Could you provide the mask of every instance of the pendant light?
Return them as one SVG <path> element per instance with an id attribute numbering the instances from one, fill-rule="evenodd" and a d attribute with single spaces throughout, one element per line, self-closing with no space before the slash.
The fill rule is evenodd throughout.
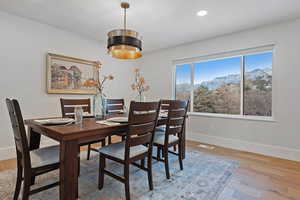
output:
<path id="1" fill-rule="evenodd" d="M 128 2 L 122 2 L 120 7 L 124 9 L 124 28 L 111 31 L 108 34 L 108 41 L 107 45 L 108 53 L 112 55 L 112 57 L 119 59 L 136 59 L 142 56 L 141 52 L 142 50 L 142 42 L 139 38 L 139 35 L 137 31 L 127 29 L 126 24 L 126 11 L 130 6 Z"/>

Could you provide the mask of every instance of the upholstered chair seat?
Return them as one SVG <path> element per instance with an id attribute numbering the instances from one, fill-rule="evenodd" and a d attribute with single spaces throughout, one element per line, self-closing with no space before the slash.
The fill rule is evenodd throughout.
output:
<path id="1" fill-rule="evenodd" d="M 111 144 L 112 145 L 105 146 L 99 149 L 99 152 L 103 154 L 104 154 L 123 160 L 125 159 L 125 141 L 121 142 L 119 142 Z M 147 147 L 143 145 L 140 145 L 136 146 L 130 147 L 130 158 L 137 156 L 146 152 L 148 152 L 148 147 Z"/>
<path id="2" fill-rule="evenodd" d="M 165 139 L 165 132 L 163 131 L 156 131 L 155 134 L 154 139 L 154 143 L 157 144 L 164 145 Z M 177 136 L 173 135 L 169 135 L 169 139 L 168 137 L 169 141 L 168 140 L 169 144 L 174 142 L 180 139 Z"/>
<path id="3" fill-rule="evenodd" d="M 166 125 L 164 125 L 156 127 L 156 131 L 163 132 L 167 131 L 166 130 Z"/>
<path id="4" fill-rule="evenodd" d="M 32 168 L 36 168 L 44 166 L 51 165 L 58 163 L 59 163 L 59 146 L 57 145 L 55 146 L 51 146 L 30 151 L 31 162 Z"/>

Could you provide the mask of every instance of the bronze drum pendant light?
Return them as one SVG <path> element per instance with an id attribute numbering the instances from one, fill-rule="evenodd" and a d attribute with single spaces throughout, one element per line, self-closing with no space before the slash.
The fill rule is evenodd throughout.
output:
<path id="1" fill-rule="evenodd" d="M 125 2 L 122 2 L 120 7 L 124 9 L 124 29 L 119 29 L 111 31 L 108 34 L 108 43 L 107 45 L 108 53 L 112 55 L 112 57 L 120 59 L 136 59 L 142 56 L 141 52 L 142 50 L 142 42 L 139 38 L 139 35 L 137 31 L 127 29 L 126 24 L 126 10 L 130 7 L 129 3 Z"/>

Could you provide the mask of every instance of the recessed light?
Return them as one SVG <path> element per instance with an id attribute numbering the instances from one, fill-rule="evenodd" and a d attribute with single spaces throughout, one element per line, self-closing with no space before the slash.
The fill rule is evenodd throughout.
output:
<path id="1" fill-rule="evenodd" d="M 202 17 L 207 15 L 209 13 L 205 10 L 201 10 L 197 12 L 197 15 Z"/>

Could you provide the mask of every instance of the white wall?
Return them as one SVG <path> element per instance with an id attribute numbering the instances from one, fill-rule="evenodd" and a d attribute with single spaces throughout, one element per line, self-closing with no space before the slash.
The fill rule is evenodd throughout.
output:
<path id="1" fill-rule="evenodd" d="M 11 127 L 7 110 L 5 103 L 5 98 L 9 97 L 18 99 L 20 103 L 24 118 L 51 116 L 56 116 L 60 115 L 59 99 L 62 96 L 70 98 L 75 98 L 78 96 L 70 95 L 59 95 L 47 94 L 45 89 L 46 59 L 47 52 L 49 52 L 91 60 L 99 60 L 103 63 L 104 73 L 111 73 L 115 76 L 115 80 L 107 84 L 106 94 L 110 97 L 122 97 L 128 100 L 135 96 L 130 91 L 129 82 L 133 79 L 132 70 L 136 66 L 135 62 L 127 61 L 119 61 L 110 57 L 106 53 L 106 46 L 96 41 L 87 39 L 69 32 L 57 29 L 53 27 L 4 13 L 0 12 L 0 88 L 0 160 L 14 156 L 14 145 Z"/>
<path id="2" fill-rule="evenodd" d="M 273 97 L 275 122 L 254 121 L 237 119 L 212 118 L 201 116 L 191 116 L 188 125 L 188 138 L 214 144 L 260 153 L 296 160 L 300 160 L 300 89 L 299 84 L 300 66 L 299 62 L 300 42 L 300 20 L 285 23 L 247 31 L 232 34 L 207 40 L 179 46 L 174 48 L 165 49 L 147 54 L 140 61 L 144 73 L 152 89 L 148 95 L 155 99 L 172 97 L 172 61 L 178 59 L 207 55 L 259 46 L 275 43 L 273 70 Z"/>

